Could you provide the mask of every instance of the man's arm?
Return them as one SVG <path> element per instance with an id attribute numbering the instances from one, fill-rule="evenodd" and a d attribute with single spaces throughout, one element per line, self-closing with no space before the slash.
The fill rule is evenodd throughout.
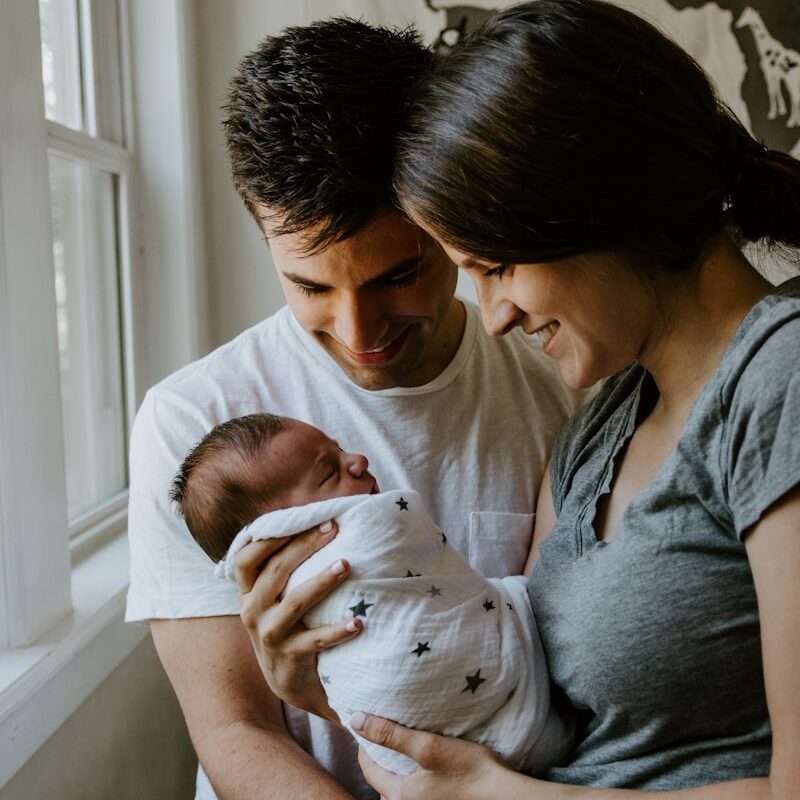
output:
<path id="1" fill-rule="evenodd" d="M 195 750 L 220 800 L 265 800 L 272 798 L 283 800 L 353 800 L 351 796 L 292 739 L 286 728 L 280 702 L 269 689 L 259 668 L 250 639 L 240 619 L 232 616 L 173 620 L 155 620 L 150 623 L 156 648 L 181 705 Z"/>

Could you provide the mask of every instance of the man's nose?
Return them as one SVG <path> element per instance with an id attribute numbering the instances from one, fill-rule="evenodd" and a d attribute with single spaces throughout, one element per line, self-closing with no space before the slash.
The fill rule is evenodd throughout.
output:
<path id="1" fill-rule="evenodd" d="M 334 326 L 338 340 L 352 351 L 358 353 L 362 353 L 381 346 L 386 343 L 382 341 L 389 326 L 383 321 L 381 310 L 373 299 L 359 296 L 355 294 L 349 294 L 342 297 L 335 311 L 336 316 Z"/>
<path id="2" fill-rule="evenodd" d="M 349 473 L 355 478 L 359 478 L 367 471 L 369 464 L 367 458 L 360 454 L 345 453 L 344 455 Z"/>

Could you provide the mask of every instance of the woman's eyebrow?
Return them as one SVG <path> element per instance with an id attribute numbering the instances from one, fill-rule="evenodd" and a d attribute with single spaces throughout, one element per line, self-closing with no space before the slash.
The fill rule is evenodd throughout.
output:
<path id="1" fill-rule="evenodd" d="M 466 257 L 458 266 L 465 269 L 490 269 L 506 265 L 498 262 L 487 262 L 478 260 L 471 257 Z"/>

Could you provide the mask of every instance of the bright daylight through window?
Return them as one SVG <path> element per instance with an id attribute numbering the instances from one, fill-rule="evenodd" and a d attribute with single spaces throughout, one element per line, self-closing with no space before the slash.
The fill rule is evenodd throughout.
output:
<path id="1" fill-rule="evenodd" d="M 119 90 L 98 98 L 94 88 L 102 82 L 91 79 L 101 60 L 97 57 L 118 58 L 113 49 L 101 55 L 92 51 L 92 31 L 100 22 L 86 11 L 93 5 L 71 0 L 39 0 L 45 109 L 49 124 L 49 167 L 57 323 L 65 458 L 68 517 L 72 527 L 123 492 L 127 487 L 125 380 L 120 281 L 120 242 L 118 222 L 122 184 L 101 134 L 121 129 Z"/>

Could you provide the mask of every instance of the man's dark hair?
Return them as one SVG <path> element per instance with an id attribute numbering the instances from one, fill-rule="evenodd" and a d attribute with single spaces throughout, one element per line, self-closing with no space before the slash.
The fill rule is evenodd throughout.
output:
<path id="1" fill-rule="evenodd" d="M 257 49 L 244 58 L 229 86 L 223 123 L 234 183 L 244 202 L 259 223 L 265 223 L 269 234 L 304 233 L 306 250 L 311 254 L 358 232 L 395 203 L 391 183 L 396 134 L 402 122 L 410 91 L 435 59 L 413 29 L 396 30 L 369 25 L 349 18 L 339 18 L 286 29 L 281 35 L 266 38 Z M 267 219 L 258 213 L 259 204 L 271 213 Z"/>
<path id="2" fill-rule="evenodd" d="M 271 508 L 272 491 L 259 464 L 263 456 L 263 447 L 284 428 L 284 418 L 272 414 L 260 413 L 232 419 L 213 428 L 188 454 L 172 484 L 170 498 L 177 506 L 195 540 L 216 563 L 222 559 L 239 531 Z"/>

